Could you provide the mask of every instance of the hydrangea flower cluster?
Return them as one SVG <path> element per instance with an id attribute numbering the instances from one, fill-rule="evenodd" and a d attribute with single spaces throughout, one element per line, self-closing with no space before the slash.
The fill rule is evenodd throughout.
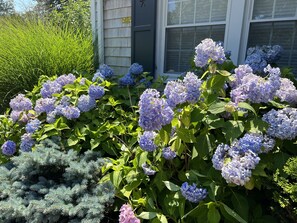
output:
<path id="1" fill-rule="evenodd" d="M 35 105 L 34 109 L 37 114 L 38 115 L 39 115 L 45 112 L 46 113 L 48 114 L 49 113 L 55 110 L 55 108 L 56 98 L 41 98 L 37 100 Z"/>
<path id="2" fill-rule="evenodd" d="M 32 134 L 30 133 L 25 133 L 25 134 L 21 136 L 21 142 L 20 147 L 21 151 L 26 152 L 32 151 L 31 150 L 34 145 L 35 145 L 35 141 L 32 137 Z"/>
<path id="3" fill-rule="evenodd" d="M 173 111 L 168 104 L 165 99 L 161 98 L 160 99 L 160 94 L 157 90 L 153 89 L 146 89 L 140 97 L 139 106 L 139 114 L 140 112 L 139 125 L 146 131 L 150 131 L 159 130 L 161 129 L 163 125 L 169 124 L 172 120 L 174 115 Z"/>
<path id="4" fill-rule="evenodd" d="M 275 63 L 280 59 L 283 49 L 281 46 L 277 45 L 270 46 L 266 45 L 262 45 L 264 46 L 249 47 L 247 51 L 247 56 L 245 62 L 247 64 L 249 64 L 252 68 L 254 72 L 258 73 L 262 73 L 264 68 L 269 64 Z"/>
<path id="5" fill-rule="evenodd" d="M 242 84 L 242 81 L 243 77 L 244 77 L 250 74 L 253 74 L 253 71 L 251 67 L 247 64 L 243 65 L 239 65 L 235 70 L 234 68 L 234 74 L 232 74 L 232 77 L 234 77 L 234 82 L 233 80 L 230 84 L 231 88 L 233 88 L 233 89 L 237 87 Z"/>
<path id="6" fill-rule="evenodd" d="M 78 109 L 82 112 L 87 112 L 96 107 L 96 100 L 88 95 L 82 95 L 78 98 L 78 102 L 77 105 Z"/>
<path id="7" fill-rule="evenodd" d="M 168 105 L 172 108 L 174 108 L 179 104 L 181 104 L 187 102 L 193 103 L 197 102 L 200 95 L 200 91 L 199 89 L 201 85 L 201 81 L 194 73 L 190 72 L 188 72 L 184 78 L 183 81 L 179 80 L 175 81 L 168 81 L 164 90 L 164 95 L 166 96 Z"/>
<path id="8" fill-rule="evenodd" d="M 249 181 L 252 174 L 252 169 L 254 169 L 260 160 L 258 154 L 262 153 L 266 153 L 274 148 L 275 142 L 271 137 L 265 136 L 261 134 L 256 134 L 248 133 L 238 140 L 234 141 L 231 146 L 223 144 L 219 144 L 212 158 L 213 167 L 218 170 L 220 170 L 223 177 L 227 183 L 232 183 L 243 186 Z"/>
<path id="9" fill-rule="evenodd" d="M 290 80 L 286 78 L 281 78 L 281 84 L 279 89 L 277 90 L 276 95 L 282 102 L 288 102 L 289 104 L 293 104 L 293 105 L 297 104 L 297 92 L 296 87 L 295 87 L 293 82 Z"/>
<path id="10" fill-rule="evenodd" d="M 7 141 L 1 146 L 2 152 L 4 155 L 11 156 L 16 152 L 16 146 L 15 142 L 14 142 L 10 140 Z"/>
<path id="11" fill-rule="evenodd" d="M 281 83 L 280 76 L 280 72 L 279 68 L 273 68 L 269 65 L 263 70 L 269 74 L 267 80 L 262 77 L 256 75 L 251 73 L 246 74 L 241 80 L 237 86 L 231 91 L 231 95 L 232 101 L 236 103 L 248 100 L 253 103 L 262 103 L 260 102 L 266 103 L 274 98 L 276 94 L 276 92 L 280 87 Z"/>
<path id="12" fill-rule="evenodd" d="M 133 63 L 130 67 L 129 69 L 129 73 L 136 76 L 141 75 L 139 74 L 143 73 L 143 66 L 137 63 Z"/>
<path id="13" fill-rule="evenodd" d="M 100 64 L 99 71 L 104 77 L 104 78 L 108 79 L 112 77 L 114 73 L 112 69 L 107 65 L 106 64 L 102 64 L 101 66 Z"/>
<path id="14" fill-rule="evenodd" d="M 157 146 L 154 142 L 154 140 L 157 134 L 155 132 L 151 131 L 146 131 L 143 133 L 144 134 L 140 136 L 139 140 L 139 144 L 142 149 L 149 152 L 153 152 L 157 147 Z"/>
<path id="15" fill-rule="evenodd" d="M 150 176 L 155 175 L 156 171 L 150 168 L 150 166 L 149 166 L 145 163 L 143 163 L 142 166 L 142 168 L 144 172 L 147 176 Z"/>
<path id="16" fill-rule="evenodd" d="M 105 76 L 103 76 L 99 70 L 94 74 L 94 75 L 92 79 L 92 82 L 97 82 L 95 81 L 100 82 L 102 82 L 100 81 L 105 80 Z"/>
<path id="17" fill-rule="evenodd" d="M 172 150 L 171 149 L 170 147 L 167 147 L 163 148 L 162 152 L 162 156 L 167 160 L 171 160 L 175 158 L 176 156 L 176 152 Z"/>
<path id="18" fill-rule="evenodd" d="M 196 66 L 201 68 L 203 67 L 211 60 L 220 64 L 222 64 L 226 59 L 224 51 L 224 48 L 219 44 L 218 44 L 211 39 L 209 38 L 202 40 L 202 42 L 195 48 L 196 52 L 194 60 Z"/>
<path id="19" fill-rule="evenodd" d="M 123 77 L 119 79 L 119 84 L 122 86 L 131 86 L 135 85 L 135 81 L 134 78 L 131 73 L 127 73 L 127 74 L 123 76 Z"/>
<path id="20" fill-rule="evenodd" d="M 269 128 L 267 130 L 267 134 L 271 137 L 278 138 L 283 140 L 286 139 L 291 140 L 297 137 L 297 109 L 295 108 L 285 108 L 277 111 L 273 109 L 268 112 L 268 113 L 264 114 L 262 119 L 269 124 Z"/>
<path id="21" fill-rule="evenodd" d="M 143 72 L 143 66 L 137 63 L 133 63 L 130 67 L 127 74 L 126 74 L 121 78 L 119 80 L 119 84 L 122 86 L 131 86 L 135 85 L 138 81 L 141 83 L 141 82 L 145 82 L 146 79 L 145 78 L 140 80 L 139 79 L 140 74 L 144 73 Z"/>
<path id="22" fill-rule="evenodd" d="M 204 199 L 205 199 L 208 193 L 206 189 L 202 188 L 197 188 L 196 184 L 189 185 L 189 183 L 188 182 L 184 182 L 181 187 L 180 189 L 182 194 L 185 198 L 187 200 L 193 203 L 198 203 Z"/>
<path id="23" fill-rule="evenodd" d="M 88 92 L 88 93 L 90 97 L 95 99 L 99 99 L 103 96 L 105 92 L 104 93 L 104 88 L 102 86 L 90 85 Z"/>
<path id="24" fill-rule="evenodd" d="M 119 223 L 140 223 L 140 221 L 135 215 L 133 211 L 131 206 L 127 204 L 125 204 L 121 206 L 120 211 L 119 219 Z"/>
<path id="25" fill-rule="evenodd" d="M 34 120 L 31 120 L 26 124 L 25 129 L 27 133 L 33 133 L 40 128 L 41 122 L 41 121 L 37 119 L 32 119 Z"/>
<path id="26" fill-rule="evenodd" d="M 27 119 L 30 118 L 30 114 L 27 112 L 32 109 L 32 103 L 30 99 L 26 98 L 24 94 L 18 94 L 15 98 L 11 99 L 11 100 L 9 104 L 12 110 L 10 115 L 11 119 L 15 122 L 19 121 L 25 123 L 29 120 Z"/>

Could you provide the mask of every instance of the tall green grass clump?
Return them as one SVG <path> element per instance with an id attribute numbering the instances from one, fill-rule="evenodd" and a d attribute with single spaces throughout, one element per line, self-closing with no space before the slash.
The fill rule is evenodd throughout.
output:
<path id="1" fill-rule="evenodd" d="M 82 72 L 91 72 L 93 69 L 93 54 L 92 37 L 66 27 L 67 26 L 56 26 L 49 22 L 45 22 L 35 19 L 11 18 L 0 18 L 0 112 L 5 109 L 11 97 L 18 93 L 27 90 L 31 90 L 38 80 L 41 75 L 53 76 L 68 73 L 75 71 Z"/>

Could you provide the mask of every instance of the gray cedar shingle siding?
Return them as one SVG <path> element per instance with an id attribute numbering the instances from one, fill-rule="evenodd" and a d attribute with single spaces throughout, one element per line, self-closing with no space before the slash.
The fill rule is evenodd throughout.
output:
<path id="1" fill-rule="evenodd" d="M 131 17 L 131 0 L 104 0 L 104 11 L 103 15 L 104 31 L 104 58 L 105 63 L 111 66 L 114 70 L 115 74 L 125 74 L 131 64 L 131 23 L 123 23 L 122 19 L 127 17 Z"/>

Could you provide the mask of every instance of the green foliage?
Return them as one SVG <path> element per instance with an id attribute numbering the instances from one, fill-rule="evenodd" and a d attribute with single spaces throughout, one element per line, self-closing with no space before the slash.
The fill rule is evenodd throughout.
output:
<path id="1" fill-rule="evenodd" d="M 0 198 L 1 222 L 31 222 L 29 223 L 40 222 L 99 222 L 103 219 L 106 206 L 112 204 L 114 192 L 112 185 L 108 182 L 100 184 L 97 183 L 101 176 L 100 169 L 106 161 L 100 157 L 99 153 L 89 151 L 84 154 L 79 156 L 76 151 L 70 150 L 65 154 L 57 144 L 48 139 L 36 146 L 35 152 L 23 153 L 19 156 L 14 157 L 6 166 L 1 166 L 0 177 Z"/>
<path id="2" fill-rule="evenodd" d="M 78 31 L 74 31 L 66 26 L 61 25 L 59 26 L 54 25 L 49 22 L 44 22 L 34 19 L 25 19 L 20 16 L 15 18 L 0 18 L 0 107 L 0 111 L 4 111 L 10 98 L 19 92 L 30 91 L 37 82 L 39 77 L 43 75 L 51 76 L 73 72 L 74 70 L 82 72 L 86 71 L 89 72 L 93 70 L 93 52 L 92 39 L 90 35 L 85 35 Z"/>

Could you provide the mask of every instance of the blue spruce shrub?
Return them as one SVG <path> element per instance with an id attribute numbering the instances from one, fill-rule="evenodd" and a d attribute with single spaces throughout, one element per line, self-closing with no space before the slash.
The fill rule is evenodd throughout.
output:
<path id="1" fill-rule="evenodd" d="M 62 223 L 95 222 L 99 222 L 103 219 L 105 208 L 113 202 L 114 190 L 110 182 L 102 183 L 98 183 L 100 176 L 100 169 L 105 162 L 98 153 L 89 151 L 82 155 L 78 155 L 76 151 L 70 150 L 65 153 L 59 150 L 59 146 L 50 140 L 46 140 L 36 146 L 36 152 L 23 153 L 19 156 L 13 157 L 10 163 L 0 167 L 0 222 L 6 223 L 15 222 L 24 222 L 37 223 L 46 222 L 50 223 L 57 222 Z"/>

